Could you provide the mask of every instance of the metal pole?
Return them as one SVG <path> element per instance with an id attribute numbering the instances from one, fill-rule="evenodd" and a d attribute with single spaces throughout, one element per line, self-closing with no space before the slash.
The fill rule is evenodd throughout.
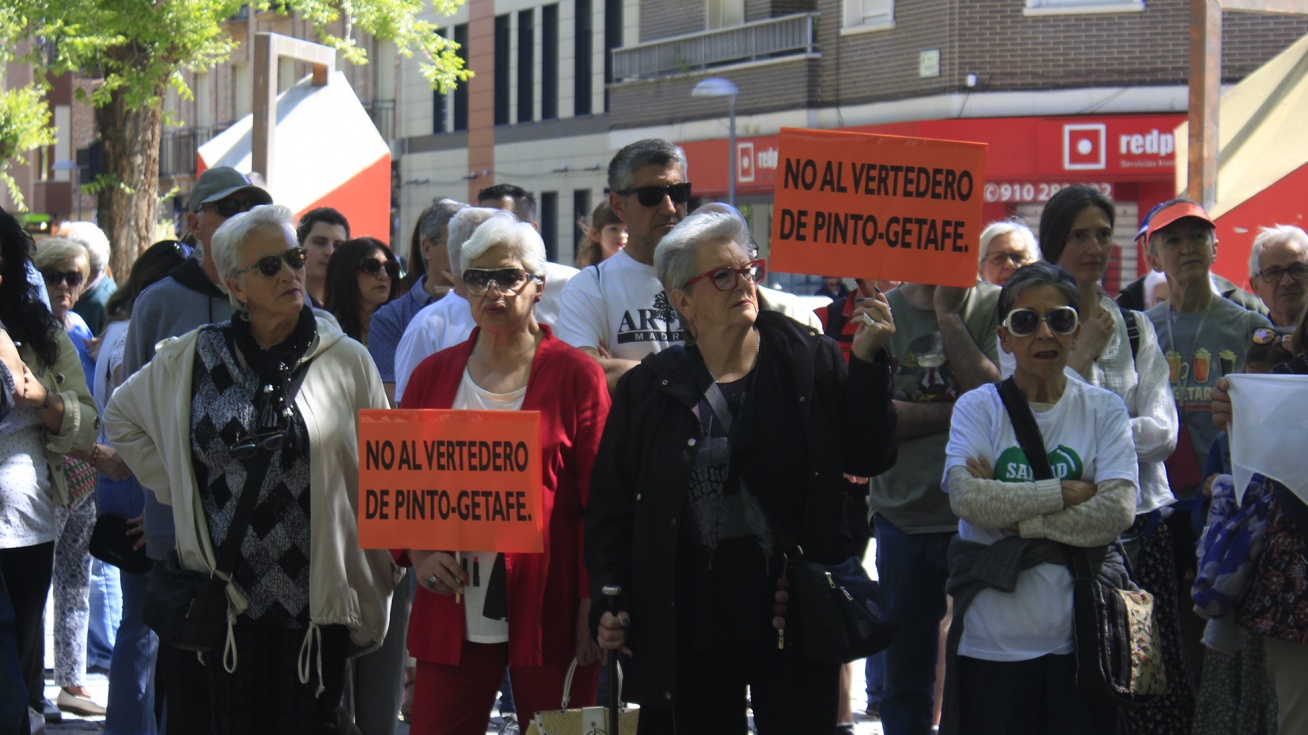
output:
<path id="1" fill-rule="evenodd" d="M 736 94 L 729 95 L 730 104 L 729 125 L 729 185 L 728 202 L 732 207 L 736 206 L 737 165 L 736 134 Z"/>
<path id="2" fill-rule="evenodd" d="M 80 164 L 73 169 L 74 187 L 73 191 L 76 197 L 77 207 L 77 220 L 82 222 L 82 196 L 80 190 Z"/>

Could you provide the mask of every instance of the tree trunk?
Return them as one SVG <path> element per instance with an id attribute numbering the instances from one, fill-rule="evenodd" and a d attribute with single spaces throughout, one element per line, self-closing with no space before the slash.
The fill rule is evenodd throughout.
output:
<path id="1" fill-rule="evenodd" d="M 98 223 L 109 238 L 112 250 L 110 266 L 119 283 L 125 281 L 138 254 L 153 243 L 158 199 L 159 163 L 163 121 L 162 105 L 158 102 L 129 110 L 123 89 L 112 93 L 109 103 L 95 110 L 103 145 L 101 173 L 112 181 L 98 193 Z M 161 85 L 154 99 L 161 99 L 164 91 Z"/>

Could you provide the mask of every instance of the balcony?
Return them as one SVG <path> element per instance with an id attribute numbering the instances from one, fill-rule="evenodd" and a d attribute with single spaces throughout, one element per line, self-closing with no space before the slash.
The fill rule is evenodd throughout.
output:
<path id="1" fill-rule="evenodd" d="M 613 75 L 616 82 L 664 77 L 706 70 L 728 65 L 764 60 L 805 56 L 816 53 L 814 30 L 816 13 L 802 13 L 731 27 L 661 39 L 613 51 Z"/>
<path id="2" fill-rule="evenodd" d="M 188 128 L 165 132 L 162 137 L 159 164 L 160 176 L 166 178 L 181 175 L 195 175 L 197 168 L 197 149 L 220 131 L 206 127 L 200 128 Z"/>

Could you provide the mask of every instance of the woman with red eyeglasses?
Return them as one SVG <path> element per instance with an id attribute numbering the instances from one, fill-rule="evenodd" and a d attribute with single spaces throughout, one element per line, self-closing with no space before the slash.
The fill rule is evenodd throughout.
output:
<path id="1" fill-rule="evenodd" d="M 400 265 L 389 247 L 373 237 L 362 237 L 346 241 L 333 253 L 328 264 L 325 285 L 325 309 L 334 315 L 347 335 L 366 346 L 372 316 L 380 307 L 394 299 L 399 294 Z"/>
<path id="2" fill-rule="evenodd" d="M 760 311 L 757 287 L 764 275 L 764 261 L 751 259 L 749 226 L 736 212 L 718 209 L 695 212 L 661 239 L 652 257 L 668 303 L 689 331 L 687 343 L 648 356 L 620 380 L 596 462 L 586 520 L 586 560 L 593 598 L 606 586 L 620 586 L 615 612 L 593 606 L 589 621 L 603 649 L 632 655 L 624 683 L 625 698 L 641 704 L 640 733 L 745 734 L 747 686 L 758 734 L 835 732 L 840 664 L 809 662 L 789 600 L 786 554 L 800 545 L 807 560 L 835 564 L 856 553 L 854 536 L 844 519 L 850 489 L 844 475 L 873 476 L 888 469 L 896 458 L 895 417 L 890 391 L 890 357 L 882 348 L 895 330 L 890 310 L 883 297 L 863 300 L 850 317 L 857 323 L 848 367 L 835 341 L 777 312 Z"/>
<path id="3" fill-rule="evenodd" d="M 162 345 L 152 360 L 115 391 L 105 413 L 108 437 L 142 483 L 173 508 L 177 548 L 158 565 L 196 570 L 227 579 L 229 626 L 222 646 L 205 654 L 213 734 L 334 732 L 339 718 L 347 660 L 378 648 L 388 625 L 390 596 L 401 575 L 386 551 L 360 549 L 357 535 L 358 459 L 357 411 L 388 406 L 379 376 L 364 347 L 344 335 L 329 319 L 316 317 L 305 296 L 306 250 L 298 245 L 288 208 L 267 204 L 232 216 L 217 229 L 210 244 L 214 263 L 237 314 L 232 320 L 202 327 Z"/>

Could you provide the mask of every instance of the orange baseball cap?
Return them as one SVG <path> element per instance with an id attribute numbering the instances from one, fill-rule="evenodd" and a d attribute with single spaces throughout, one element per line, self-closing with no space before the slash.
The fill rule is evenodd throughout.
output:
<path id="1" fill-rule="evenodd" d="M 1191 217 L 1199 219 L 1211 226 L 1216 227 L 1202 206 L 1195 202 L 1187 199 L 1179 199 L 1163 206 L 1152 214 L 1149 218 L 1147 237 L 1151 238 L 1156 233 L 1166 227 L 1182 219 Z"/>

